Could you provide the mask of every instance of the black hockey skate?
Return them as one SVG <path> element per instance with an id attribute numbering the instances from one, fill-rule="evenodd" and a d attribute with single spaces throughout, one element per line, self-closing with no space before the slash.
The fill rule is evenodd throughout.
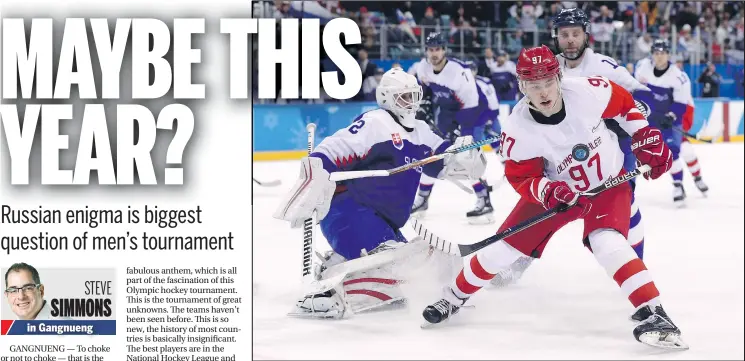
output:
<path id="1" fill-rule="evenodd" d="M 703 181 L 701 176 L 697 176 L 693 178 L 696 186 L 703 195 L 706 196 L 706 191 L 707 193 L 709 189 L 708 187 Z"/>
<path id="2" fill-rule="evenodd" d="M 673 197 L 674 204 L 678 207 L 683 207 L 686 196 L 686 193 L 684 188 L 681 182 L 674 182 Z"/>
<path id="3" fill-rule="evenodd" d="M 493 188 L 483 179 L 479 180 L 485 186 L 486 196 L 478 196 L 475 208 L 466 214 L 469 224 L 490 224 L 494 222 L 494 218 L 492 216 L 494 210 L 490 200 L 490 196 Z"/>
<path id="4" fill-rule="evenodd" d="M 640 322 L 644 321 L 648 318 L 653 315 L 653 312 L 649 306 L 645 306 L 643 307 L 638 309 L 635 313 L 630 316 L 630 319 L 633 321 Z"/>
<path id="5" fill-rule="evenodd" d="M 681 338 L 681 331 L 671 320 L 667 315 L 661 305 L 655 307 L 653 312 L 648 305 L 638 311 L 632 316 L 642 317 L 645 313 L 639 311 L 646 308 L 646 314 L 651 314 L 644 320 L 633 330 L 633 334 L 637 341 L 655 347 L 671 349 L 687 350 L 689 347 Z"/>
<path id="6" fill-rule="evenodd" d="M 427 306 L 424 310 L 422 314 L 426 322 L 422 326 L 423 329 L 435 324 L 438 324 L 447 319 L 451 316 L 457 314 L 460 309 L 469 298 L 463 299 L 456 297 L 449 288 L 445 288 L 445 297 L 431 305 Z"/>

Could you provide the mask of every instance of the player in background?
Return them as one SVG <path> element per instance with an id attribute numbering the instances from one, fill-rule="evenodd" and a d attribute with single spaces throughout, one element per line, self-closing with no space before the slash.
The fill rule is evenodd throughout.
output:
<path id="1" fill-rule="evenodd" d="M 498 121 L 499 111 L 499 103 L 495 87 L 489 78 L 477 75 L 478 69 L 478 65 L 474 62 L 467 62 L 467 63 L 476 82 L 479 96 L 479 101 L 482 111 L 480 118 L 477 124 L 483 124 L 483 126 L 478 126 L 474 131 L 474 141 L 477 141 L 492 137 L 498 137 L 501 133 L 501 128 Z M 498 150 L 499 141 L 490 143 L 490 145 L 495 151 Z"/>
<path id="2" fill-rule="evenodd" d="M 685 162 L 690 173 L 694 178 L 695 185 L 699 190 L 705 196 L 709 189 L 705 182 L 703 180 L 701 173 L 701 167 L 692 145 L 688 140 L 686 136 L 681 134 L 682 139 L 681 144 L 680 154 Z M 689 94 L 688 101 L 682 122 L 682 128 L 685 132 L 689 132 L 693 124 L 695 105 L 693 98 L 690 79 L 687 74 L 683 69 L 683 64 L 681 59 L 676 59 L 676 66 L 680 69 L 682 74 L 686 79 L 685 87 L 687 88 L 686 93 Z"/>
<path id="3" fill-rule="evenodd" d="M 425 63 L 426 63 L 426 58 L 423 58 L 418 61 L 412 64 L 406 72 L 410 74 L 416 76 L 417 70 L 420 64 Z"/>
<path id="4" fill-rule="evenodd" d="M 672 156 L 658 129 L 650 127 L 629 93 L 620 86 L 601 76 L 562 78 L 560 64 L 546 45 L 522 51 L 518 59 L 517 70 L 520 90 L 525 95 L 502 125 L 503 142 L 500 150 L 507 159 L 505 172 L 508 180 L 521 197 L 499 231 L 560 205 L 575 205 L 553 217 L 479 251 L 469 260 L 450 286 L 445 288 L 445 297 L 424 309 L 423 316 L 429 324 L 439 323 L 456 313 L 473 294 L 486 285 L 495 274 L 522 256 L 540 257 L 552 235 L 569 222 L 582 219 L 584 224 L 583 241 L 609 276 L 615 280 L 637 311 L 633 314 L 640 321 L 633 331 L 634 337 L 640 342 L 654 346 L 686 348 L 680 339 L 680 332 L 665 312 L 660 302 L 660 295 L 648 271 L 626 240 L 632 189 L 627 183 L 622 183 L 588 199 L 580 194 L 626 172 L 623 166 L 623 152 L 602 119 L 613 118 L 633 139 L 633 148 L 639 162 L 652 167 L 644 178 L 657 179 L 669 170 Z"/>
<path id="5" fill-rule="evenodd" d="M 637 90 L 650 90 L 634 78 L 625 67 L 619 66 L 615 60 L 607 56 L 595 52 L 589 48 L 590 22 L 585 12 L 577 8 L 562 9 L 552 20 L 553 25 L 552 32 L 555 46 L 559 53 L 557 57 L 563 76 L 568 77 L 585 77 L 597 75 L 605 77 L 632 93 Z M 630 226 L 628 240 L 639 257 L 643 259 L 644 239 L 644 231 L 641 213 L 633 193 L 635 186 L 635 179 L 630 182 L 632 189 Z M 631 149 L 631 137 L 612 119 L 606 119 L 606 126 L 617 135 L 619 145 L 624 153 L 624 168 L 629 171 L 636 168 L 636 160 Z M 518 281 L 534 259 L 527 257 L 518 260 L 510 268 L 503 271 L 493 278 L 491 284 L 498 287 L 502 287 Z"/>
<path id="6" fill-rule="evenodd" d="M 420 178 L 423 173 L 435 178 L 447 177 L 477 179 L 483 174 L 487 162 L 479 149 L 454 154 L 440 161 L 390 176 L 365 178 L 336 182 L 329 180 L 330 173 L 341 171 L 392 169 L 471 142 L 471 137 L 459 137 L 452 143 L 436 135 L 426 123 L 415 118 L 423 90 L 414 77 L 397 67 L 385 73 L 376 91 L 376 99 L 380 108 L 360 114 L 350 126 L 324 139 L 309 156 L 301 160 L 300 178 L 275 212 L 274 217 L 291 223 L 292 228 L 298 227 L 316 211 L 321 230 L 333 251 L 323 256 L 322 270 L 345 261 L 380 252 L 392 252 L 407 242 L 399 229 L 408 221 Z M 398 285 L 398 280 L 388 265 L 347 275 L 342 284 L 327 292 L 304 297 L 298 301 L 292 315 L 304 317 L 331 318 L 342 318 L 348 306 L 354 311 L 376 308 L 405 299 Z"/>
<path id="7" fill-rule="evenodd" d="M 434 119 L 436 128 L 444 137 L 451 139 L 456 136 L 472 136 L 476 128 L 483 124 L 478 124 L 482 110 L 480 106 L 476 82 L 467 66 L 456 59 L 447 57 L 447 38 L 439 32 L 432 32 L 425 41 L 427 61 L 417 66 L 417 78 L 424 88 L 425 102 L 431 102 L 430 110 L 435 113 L 428 117 Z M 490 193 L 491 189 L 484 179 L 480 179 L 473 184 L 473 190 L 477 197 L 476 207 L 465 215 L 471 224 L 486 224 L 495 222 L 492 216 L 493 210 L 490 199 Z M 410 212 L 417 217 L 423 217 L 428 207 L 428 202 L 435 180 L 425 174 L 422 178 L 417 196 Z"/>
<path id="8" fill-rule="evenodd" d="M 503 50 L 499 49 L 496 53 L 496 61 L 490 58 L 486 58 L 486 64 L 491 72 L 491 77 L 496 89 L 498 98 L 504 100 L 518 100 L 518 93 L 515 68 L 515 63 L 510 60 L 508 54 Z"/>
<path id="9" fill-rule="evenodd" d="M 634 93 L 634 97 L 646 103 L 649 107 L 649 121 L 651 125 L 660 128 L 667 144 L 671 149 L 674 161 L 671 170 L 673 181 L 673 200 L 677 207 L 683 206 L 686 195 L 682 182 L 683 178 L 683 167 L 680 158 L 681 134 L 672 128 L 681 127 L 683 119 L 690 97 L 690 83 L 687 76 L 677 67 L 670 62 L 669 43 L 663 39 L 653 41 L 652 48 L 652 60 L 643 59 L 637 63 L 635 71 L 635 78 L 648 87 L 649 91 L 640 90 Z"/>

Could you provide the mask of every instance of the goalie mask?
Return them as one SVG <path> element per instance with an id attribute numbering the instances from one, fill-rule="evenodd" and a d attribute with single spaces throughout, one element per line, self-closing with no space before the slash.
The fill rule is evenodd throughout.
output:
<path id="1" fill-rule="evenodd" d="M 415 77 L 405 72 L 399 68 L 393 68 L 384 74 L 381 81 L 376 90 L 376 98 L 377 102 L 380 107 L 393 113 L 402 125 L 409 128 L 413 128 L 416 123 L 415 115 L 419 107 L 423 92 Z"/>

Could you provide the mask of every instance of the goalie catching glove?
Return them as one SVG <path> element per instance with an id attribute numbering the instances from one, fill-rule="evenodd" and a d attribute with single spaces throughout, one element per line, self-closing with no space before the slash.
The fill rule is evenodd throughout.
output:
<path id="1" fill-rule="evenodd" d="M 483 175 L 486 168 L 486 160 L 480 147 L 478 148 L 453 154 L 449 154 L 444 157 L 444 167 L 438 175 L 439 179 L 479 180 Z M 453 144 L 446 151 L 469 145 L 474 142 L 472 135 L 456 138 Z"/>
<path id="2" fill-rule="evenodd" d="M 306 157 L 301 160 L 301 168 L 298 180 L 292 189 L 285 197 L 278 208 L 273 215 L 274 218 L 289 221 L 292 228 L 297 228 L 301 226 L 305 219 L 311 218 L 313 211 L 317 211 L 317 219 L 320 220 L 324 218 L 329 211 L 331 202 L 336 188 L 336 182 L 329 180 L 330 174 L 323 168 L 323 164 L 321 158 L 311 157 Z"/>

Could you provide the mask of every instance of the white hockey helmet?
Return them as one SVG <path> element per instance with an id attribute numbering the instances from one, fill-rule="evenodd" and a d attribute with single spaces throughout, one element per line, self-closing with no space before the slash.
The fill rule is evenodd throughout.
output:
<path id="1" fill-rule="evenodd" d="M 419 107 L 423 94 L 422 88 L 418 83 L 415 77 L 399 68 L 394 68 L 387 71 L 383 76 L 376 90 L 376 99 L 379 106 L 395 114 L 401 124 L 407 127 L 413 128 L 416 124 L 415 115 Z"/>

